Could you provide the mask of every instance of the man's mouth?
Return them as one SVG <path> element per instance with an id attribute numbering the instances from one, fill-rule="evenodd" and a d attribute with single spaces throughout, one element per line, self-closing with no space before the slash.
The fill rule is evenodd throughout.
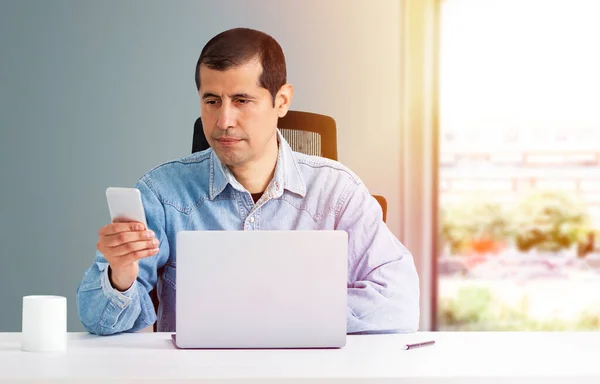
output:
<path id="1" fill-rule="evenodd" d="M 242 141 L 241 139 L 228 137 L 221 137 L 223 138 L 218 138 L 216 139 L 220 144 L 225 145 L 232 145 Z"/>

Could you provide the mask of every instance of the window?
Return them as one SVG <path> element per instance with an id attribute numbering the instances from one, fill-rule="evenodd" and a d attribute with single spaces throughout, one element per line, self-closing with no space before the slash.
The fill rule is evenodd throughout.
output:
<path id="1" fill-rule="evenodd" d="M 600 2 L 576 0 L 552 2 L 537 0 L 445 0 L 440 3 L 439 87 L 439 223 L 441 235 L 437 261 L 437 329 L 442 330 L 585 330 L 600 329 L 600 111 L 600 56 L 595 48 L 600 31 Z"/>

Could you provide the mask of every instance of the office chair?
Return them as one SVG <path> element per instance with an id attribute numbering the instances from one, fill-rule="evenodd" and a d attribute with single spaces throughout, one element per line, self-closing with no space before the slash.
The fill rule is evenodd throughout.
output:
<path id="1" fill-rule="evenodd" d="M 288 111 L 287 115 L 278 120 L 278 127 L 282 134 L 293 150 L 304 154 L 320 156 L 338 161 L 337 144 L 336 124 L 334 119 L 328 116 L 313 113 L 297 111 Z M 192 144 L 192 153 L 198 152 L 209 148 L 209 144 L 204 134 L 201 119 L 199 116 L 194 125 L 194 130 Z M 383 220 L 385 223 L 387 214 L 387 201 L 382 195 L 373 195 L 380 205 L 383 213 Z"/>

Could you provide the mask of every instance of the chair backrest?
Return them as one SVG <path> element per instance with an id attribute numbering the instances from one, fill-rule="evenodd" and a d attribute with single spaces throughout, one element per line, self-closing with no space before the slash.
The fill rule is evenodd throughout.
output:
<path id="1" fill-rule="evenodd" d="M 209 148 L 210 146 L 203 131 L 202 120 L 201 122 L 201 117 L 198 117 L 194 125 L 193 137 L 192 144 L 192 153 L 200 152 Z"/>
<path id="2" fill-rule="evenodd" d="M 296 111 L 288 111 L 287 115 L 278 120 L 278 127 L 280 131 L 293 150 L 302 153 L 324 157 L 338 161 L 336 124 L 334 119 L 328 116 L 312 113 Z"/>
<path id="3" fill-rule="evenodd" d="M 278 127 L 280 131 L 293 150 L 299 152 L 307 154 L 320 156 L 338 161 L 336 124 L 334 119 L 329 116 L 306 112 L 296 111 L 288 111 L 285 117 L 279 119 L 278 123 Z M 192 153 L 208 149 L 210 146 L 204 134 L 200 116 L 194 124 L 194 128 L 192 148 Z M 387 210 L 387 201 L 382 195 L 373 195 L 381 206 L 383 213 L 383 221 L 386 222 Z"/>

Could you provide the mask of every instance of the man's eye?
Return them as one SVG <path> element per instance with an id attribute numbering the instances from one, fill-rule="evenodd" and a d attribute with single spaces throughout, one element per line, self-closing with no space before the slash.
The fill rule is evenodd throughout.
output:
<path id="1" fill-rule="evenodd" d="M 250 102 L 250 100 L 244 99 L 238 99 L 237 102 L 241 104 L 246 104 Z"/>
<path id="2" fill-rule="evenodd" d="M 209 105 L 214 105 L 218 102 L 215 100 L 206 100 L 205 103 Z"/>

